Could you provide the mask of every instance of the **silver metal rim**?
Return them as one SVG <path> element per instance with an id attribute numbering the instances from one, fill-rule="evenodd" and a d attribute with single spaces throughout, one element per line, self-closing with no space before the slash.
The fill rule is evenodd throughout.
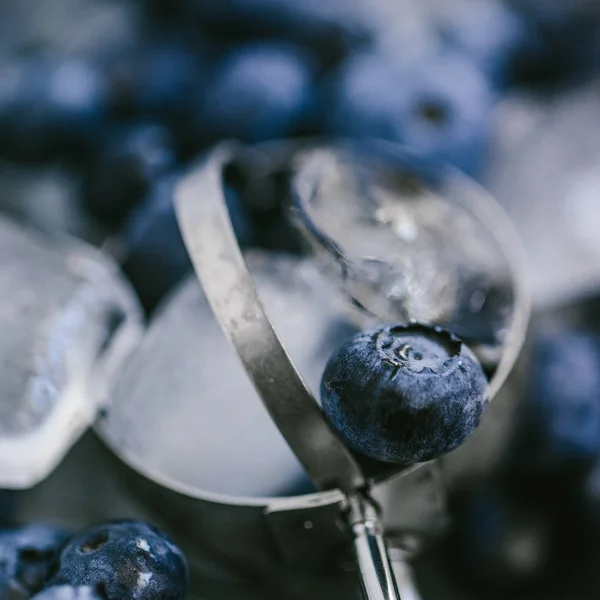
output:
<path id="1" fill-rule="evenodd" d="M 185 242 L 195 267 L 200 254 L 199 277 L 211 306 L 216 302 L 207 287 L 207 280 L 220 287 L 222 275 L 221 266 L 231 260 L 243 278 L 242 295 L 250 294 L 252 302 L 262 311 L 261 304 L 233 233 L 224 198 L 221 176 L 223 166 L 242 148 L 233 142 L 225 142 L 200 161 L 181 182 L 176 193 L 177 214 Z M 316 468 L 313 462 L 315 443 L 310 437 L 297 436 L 291 449 L 303 455 L 308 474 L 328 490 L 296 497 L 297 504 L 307 505 L 338 503 L 344 500 L 344 492 L 352 493 L 365 485 L 364 475 L 354 459 L 327 424 L 315 400 L 282 347 L 263 311 L 264 320 L 259 327 L 269 327 L 270 343 L 280 347 L 276 355 L 287 363 L 284 373 L 294 375 L 299 408 L 310 411 L 303 429 L 316 426 L 323 436 L 319 446 L 321 452 L 324 445 L 333 450 L 333 461 L 326 464 L 318 457 Z M 456 172 L 454 181 L 457 194 L 467 188 L 479 196 L 471 202 L 474 213 L 484 215 L 485 223 L 493 219 L 498 226 L 494 233 L 497 241 L 505 248 L 515 285 L 515 307 L 512 325 L 507 336 L 506 351 L 490 384 L 490 397 L 494 396 L 503 384 L 519 354 L 524 341 L 530 310 L 529 294 L 522 268 L 524 251 L 508 217 L 489 195 L 470 179 Z M 266 507 L 289 502 L 292 498 L 229 496 L 188 486 L 150 469 L 132 456 L 123 455 L 120 449 L 112 449 L 136 471 L 158 484 L 189 497 L 210 502 L 235 506 Z M 281 141 L 263 144 L 257 149 L 276 153 L 277 157 L 288 156 L 298 147 L 312 145 L 314 141 L 310 142 Z M 217 231 L 221 242 L 222 255 L 208 245 L 202 237 L 208 231 Z M 336 470 L 337 482 L 331 482 L 331 464 L 345 465 L 343 471 Z M 264 365 L 258 360 L 252 366 L 260 371 Z M 297 432 L 298 425 L 295 421 L 290 425 Z M 210 268 L 208 280 L 203 271 Z M 408 473 L 423 465 L 414 465 Z M 263 329 L 253 329 L 253 336 Z M 101 436 L 110 448 L 110 442 Z M 251 354 L 249 360 L 256 360 Z"/>

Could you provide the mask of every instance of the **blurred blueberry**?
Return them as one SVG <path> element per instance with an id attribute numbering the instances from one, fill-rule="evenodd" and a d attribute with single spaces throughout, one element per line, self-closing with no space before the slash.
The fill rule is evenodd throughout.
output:
<path id="1" fill-rule="evenodd" d="M 465 53 L 496 85 L 502 85 L 510 80 L 511 76 L 510 70 L 517 55 L 524 45 L 528 43 L 528 38 L 531 34 L 524 19 L 520 18 L 517 12 L 499 0 L 482 0 L 475 2 L 465 0 L 461 2 L 444 3 L 444 10 L 439 12 L 437 22 L 439 32 L 446 43 L 453 49 Z"/>
<path id="2" fill-rule="evenodd" d="M 38 591 L 42 586 L 61 548 L 68 539 L 68 534 L 59 528 L 42 525 L 29 525 L 16 529 L 0 531 L 0 578 L 5 584 L 16 589 L 21 588 L 30 594 Z"/>
<path id="3" fill-rule="evenodd" d="M 359 2 L 346 0 L 331 0 L 325 3 L 318 0 L 305 0 L 301 2 L 292 2 L 288 0 L 229 0 L 225 2 L 216 2 L 212 0 L 188 0 L 195 14 L 204 26 L 217 33 L 235 37 L 273 37 L 300 42 L 328 55 L 338 55 L 364 43 L 374 35 L 373 25 L 369 20 L 369 6 Z"/>
<path id="4" fill-rule="evenodd" d="M 175 167 L 176 159 L 173 139 L 170 131 L 163 126 L 156 123 L 138 123 L 115 129 L 104 141 L 103 146 L 95 156 L 87 172 L 82 201 L 91 214 L 110 225 L 119 225 L 129 213 L 149 191 L 155 181 Z"/>
<path id="5" fill-rule="evenodd" d="M 493 97 L 489 84 L 478 69 L 465 57 L 457 53 L 446 52 L 429 56 L 409 67 L 399 67 L 394 56 L 373 53 L 357 56 L 343 65 L 324 91 L 323 104 L 325 127 L 329 132 L 340 136 L 373 137 L 396 141 L 423 152 L 432 159 L 448 162 L 475 176 L 479 175 L 483 166 L 489 138 Z"/>
<path id="6" fill-rule="evenodd" d="M 125 224 L 123 235 L 128 252 L 122 266 L 124 273 L 128 276 L 145 308 L 150 312 L 162 297 L 192 268 L 178 225 L 174 207 L 174 189 L 179 180 L 179 175 L 172 175 L 161 180 L 151 189 L 147 197 L 139 204 Z"/>
<path id="7" fill-rule="evenodd" d="M 202 78 L 201 61 L 199 55 L 190 45 L 180 38 L 160 40 L 149 47 L 142 58 L 139 67 L 139 78 L 134 100 L 134 108 L 141 113 L 171 115 L 183 106 L 185 101 L 194 88 Z"/>
<path id="8" fill-rule="evenodd" d="M 566 2 L 562 0 L 513 0 L 511 4 L 529 24 L 530 37 L 517 65 L 517 75 L 522 83 L 556 87 L 563 86 L 565 82 L 575 80 L 592 73 L 597 66 L 600 58 L 600 44 L 598 34 L 600 30 L 600 12 L 596 2 Z"/>
<path id="9" fill-rule="evenodd" d="M 65 152 L 80 156 L 81 151 L 89 151 L 103 128 L 109 109 L 109 87 L 102 71 L 90 58 L 83 56 L 35 58 L 22 61 L 18 64 L 7 67 L 7 72 L 1 76 L 0 93 L 0 152 L 15 160 L 41 160 L 51 158 Z"/>
<path id="10" fill-rule="evenodd" d="M 242 46 L 225 56 L 214 75 L 200 94 L 201 98 L 194 110 L 193 120 L 198 139 L 209 142 L 222 137 L 233 137 L 253 142 L 287 136 L 299 125 L 310 100 L 312 77 L 312 63 L 303 51 L 292 45 L 264 42 Z"/>
<path id="11" fill-rule="evenodd" d="M 176 120 L 182 112 L 193 90 L 203 79 L 202 56 L 201 48 L 195 48 L 185 30 L 174 32 L 169 31 L 150 35 L 144 43 L 133 47 L 117 49 L 104 59 L 104 64 L 110 84 L 112 110 L 119 114 L 129 116 L 161 117 L 162 120 Z"/>
<path id="12" fill-rule="evenodd" d="M 539 332 L 533 340 L 530 359 L 528 396 L 519 443 L 515 447 L 517 467 L 527 473 L 552 476 L 561 473 L 572 474 L 576 468 L 584 468 L 600 455 L 600 341 L 591 333 L 558 329 L 560 330 Z"/>
<path id="13" fill-rule="evenodd" d="M 516 594 L 536 589 L 548 583 L 559 563 L 562 547 L 561 526 L 541 502 L 534 503 L 498 486 L 492 486 L 487 489 L 460 496 L 451 506 L 454 527 L 448 542 L 449 557 L 457 567 L 459 572 L 472 583 L 489 592 Z"/>
<path id="14" fill-rule="evenodd" d="M 330 358 L 322 378 L 321 391 L 323 410 L 334 427 L 351 448 L 376 460 L 406 465 L 435 458 L 459 446 L 476 429 L 487 400 L 487 381 L 478 360 L 469 348 L 445 330 L 414 324 L 413 325 L 384 327 L 359 334 Z"/>
<path id="15" fill-rule="evenodd" d="M 135 521 L 117 521 L 93 526 L 72 538 L 61 551 L 57 567 L 49 582 L 51 586 L 61 585 L 80 586 L 100 586 L 108 600 L 183 600 L 187 586 L 188 570 L 185 558 L 179 549 L 163 532 L 148 524 Z"/>
<path id="16" fill-rule="evenodd" d="M 146 310 L 151 311 L 167 292 L 172 289 L 191 268 L 191 263 L 180 232 L 174 208 L 174 191 L 180 176 L 176 174 L 165 177 L 156 183 L 146 198 L 133 212 L 125 224 L 124 233 L 127 255 L 123 263 L 123 270 L 132 283 Z M 226 197 L 235 232 L 241 244 L 246 243 L 251 232 L 240 198 L 232 188 L 226 187 Z"/>
<path id="17" fill-rule="evenodd" d="M 28 600 L 31 596 L 19 583 L 0 575 L 0 597 L 7 600 Z"/>
<path id="18" fill-rule="evenodd" d="M 47 588 L 34 596 L 35 600 L 107 600 L 102 587 L 82 586 L 61 585 Z"/>

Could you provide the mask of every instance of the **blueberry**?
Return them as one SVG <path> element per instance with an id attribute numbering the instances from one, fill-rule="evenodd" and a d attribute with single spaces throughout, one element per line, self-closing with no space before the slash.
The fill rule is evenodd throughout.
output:
<path id="1" fill-rule="evenodd" d="M 68 535 L 63 530 L 53 527 L 42 525 L 30 525 L 17 529 L 0 531 L 0 579 L 7 585 L 16 589 L 20 588 L 31 594 L 39 590 L 42 586 L 60 549 L 68 539 Z"/>
<path id="2" fill-rule="evenodd" d="M 183 600 L 187 586 L 188 573 L 186 560 L 175 544 L 161 531 L 146 523 L 134 521 L 117 521 L 94 526 L 73 537 L 65 546 L 60 554 L 57 569 L 48 583 L 52 586 L 60 585 L 81 586 L 100 586 L 108 600 Z"/>
<path id="3" fill-rule="evenodd" d="M 444 3 L 437 15 L 437 27 L 444 41 L 453 49 L 466 54 L 498 86 L 510 81 L 511 75 L 510 71 L 516 57 L 528 40 L 531 33 L 526 21 L 507 5 L 499 0 L 486 0 L 475 2 L 465 1 L 450 4 Z"/>
<path id="4" fill-rule="evenodd" d="M 193 89 L 202 80 L 204 71 L 201 50 L 194 48 L 189 37 L 180 30 L 174 33 L 169 31 L 150 36 L 143 44 L 130 48 L 122 48 L 104 59 L 105 67 L 110 85 L 112 110 L 120 115 L 132 116 L 132 115 L 165 119 L 172 121 L 180 116 Z"/>
<path id="5" fill-rule="evenodd" d="M 194 124 L 199 140 L 211 141 L 223 137 L 232 137 L 250 141 L 258 141 L 286 136 L 300 123 L 310 100 L 312 69 L 310 58 L 299 48 L 286 44 L 263 42 L 241 46 L 225 56 L 215 74 L 200 94 L 201 98 L 193 116 Z"/>
<path id="6" fill-rule="evenodd" d="M 102 586 L 95 588 L 91 586 L 79 586 L 61 585 L 47 588 L 34 596 L 35 600 L 106 600 Z"/>
<path id="7" fill-rule="evenodd" d="M 162 297 L 192 268 L 178 225 L 174 205 L 174 191 L 179 179 L 179 175 L 171 175 L 157 182 L 148 195 L 133 212 L 125 224 L 123 234 L 126 247 L 126 256 L 122 265 L 124 273 L 128 276 L 146 310 L 151 311 Z"/>
<path id="8" fill-rule="evenodd" d="M 123 269 L 133 285 L 147 311 L 151 311 L 164 296 L 192 267 L 178 224 L 174 204 L 174 191 L 179 179 L 178 173 L 162 178 L 151 190 L 148 196 L 133 212 L 125 224 L 123 235 L 127 249 L 127 254 L 123 263 Z M 226 187 L 226 196 L 235 231 L 241 244 L 246 242 L 251 233 L 241 200 L 232 188 Z"/>
<path id="9" fill-rule="evenodd" d="M 448 542 L 449 558 L 456 566 L 459 573 L 473 584 L 488 591 L 516 594 L 532 590 L 548 582 L 559 562 L 562 538 L 560 524 L 546 508 L 542 502 L 532 502 L 508 490 L 492 486 L 487 489 L 461 496 L 453 503 L 452 512 L 454 527 Z"/>
<path id="10" fill-rule="evenodd" d="M 176 162 L 174 141 L 168 129 L 158 123 L 137 123 L 116 130 L 106 139 L 102 149 L 96 155 L 87 172 L 83 196 L 83 202 L 91 214 L 110 225 L 119 225 L 130 212 L 149 191 L 155 181 L 173 168 Z"/>
<path id="11" fill-rule="evenodd" d="M 407 67 L 399 66 L 395 57 L 381 52 L 372 52 L 359 55 L 344 64 L 324 87 L 322 100 L 325 130 L 336 135 L 364 138 L 380 138 L 399 142 L 419 150 L 432 159 L 448 162 L 473 175 L 481 174 L 489 137 L 493 94 L 487 81 L 476 67 L 465 57 L 457 53 L 434 53 Z"/>
<path id="12" fill-rule="evenodd" d="M 457 447 L 471 434 L 478 424 L 487 400 L 487 382 L 481 366 L 470 349 L 447 331 L 417 324 L 382 327 L 359 334 L 332 356 L 322 377 L 321 394 L 323 409 L 333 426 L 351 448 L 376 460 L 404 465 L 432 459 Z"/>
<path id="13" fill-rule="evenodd" d="M 100 132 L 109 111 L 109 90 L 107 82 L 99 67 L 90 59 L 84 56 L 74 56 L 27 60 L 11 67 L 10 72 L 5 74 L 0 89 L 0 131 L 3 139 L 1 151 L 11 159 L 22 160 L 43 160 L 65 153 L 73 153 L 78 159 L 82 151 L 87 152 L 93 145 L 96 137 Z"/>
<path id="14" fill-rule="evenodd" d="M 19 583 L 6 578 L 0 575 L 0 597 L 7 600 L 26 600 L 30 598 L 30 595 Z"/>
<path id="15" fill-rule="evenodd" d="M 532 343 L 529 370 L 528 397 L 519 441 L 515 447 L 517 468 L 529 473 L 553 475 L 562 473 L 569 474 L 594 462 L 600 454 L 600 341 L 589 332 L 559 329 L 537 332 Z"/>

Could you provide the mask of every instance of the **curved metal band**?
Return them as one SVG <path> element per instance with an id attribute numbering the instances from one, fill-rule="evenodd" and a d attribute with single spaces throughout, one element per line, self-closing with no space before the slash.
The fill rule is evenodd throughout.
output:
<path id="1" fill-rule="evenodd" d="M 224 196 L 223 169 L 240 148 L 232 143 L 224 143 L 216 147 L 201 164 L 183 178 L 175 193 L 176 213 L 185 244 L 208 301 L 222 329 L 234 347 L 273 420 L 317 487 L 321 489 L 339 488 L 348 495 L 365 486 L 365 476 L 349 451 L 328 424 L 314 398 L 283 347 L 264 310 L 234 234 Z"/>

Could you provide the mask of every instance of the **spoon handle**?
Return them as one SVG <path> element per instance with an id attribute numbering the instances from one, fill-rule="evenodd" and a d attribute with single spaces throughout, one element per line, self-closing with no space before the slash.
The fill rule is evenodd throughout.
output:
<path id="1" fill-rule="evenodd" d="M 364 600 L 401 600 L 395 574 L 383 534 L 383 527 L 374 504 L 366 498 L 361 496 L 355 496 L 349 499 L 349 524 L 353 539 L 353 544 L 358 567 L 362 591 Z M 411 600 L 407 598 L 402 597 L 402 600 Z"/>

